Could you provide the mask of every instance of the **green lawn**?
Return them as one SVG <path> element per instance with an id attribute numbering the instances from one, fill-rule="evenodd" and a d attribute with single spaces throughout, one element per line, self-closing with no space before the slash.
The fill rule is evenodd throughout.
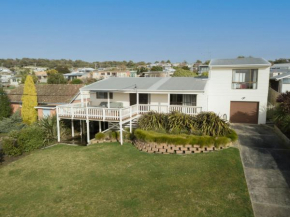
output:
<path id="1" fill-rule="evenodd" d="M 253 216 L 251 205 L 238 149 L 233 148 L 213 153 L 186 155 L 167 155 L 151 154 L 140 152 L 130 144 L 120 145 L 116 143 L 109 144 L 97 144 L 86 147 L 79 147 L 60 145 L 43 150 L 36 151 L 31 154 L 0 169 L 0 216 L 125 216 L 217 216 L 223 217 L 228 216 Z"/>

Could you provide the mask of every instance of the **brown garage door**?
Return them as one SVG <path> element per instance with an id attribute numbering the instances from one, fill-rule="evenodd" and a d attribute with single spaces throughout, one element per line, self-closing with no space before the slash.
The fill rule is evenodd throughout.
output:
<path id="1" fill-rule="evenodd" d="M 230 111 L 230 122 L 233 123 L 249 123 L 256 124 L 258 123 L 258 119 L 259 103 L 257 102 L 239 102 L 233 101 L 231 102 Z"/>

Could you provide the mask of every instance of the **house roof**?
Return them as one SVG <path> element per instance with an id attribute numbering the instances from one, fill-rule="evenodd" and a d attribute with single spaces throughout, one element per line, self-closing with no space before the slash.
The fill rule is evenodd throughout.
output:
<path id="1" fill-rule="evenodd" d="M 275 64 L 270 68 L 274 68 L 279 67 L 277 68 L 284 67 L 289 68 L 290 67 L 290 63 L 278 63 L 280 64 Z"/>
<path id="2" fill-rule="evenodd" d="M 281 80 L 281 79 L 290 77 L 290 73 L 285 73 L 283 74 L 271 77 L 270 79 L 273 80 L 277 80 L 275 81 Z"/>
<path id="3" fill-rule="evenodd" d="M 81 91 L 107 91 L 122 92 L 131 91 L 135 90 L 152 92 L 157 91 L 157 92 L 168 91 L 204 91 L 207 80 L 205 79 L 201 79 L 190 77 L 136 77 L 138 78 L 132 77 L 126 78 L 109 78 L 92 84 L 81 88 Z"/>
<path id="4" fill-rule="evenodd" d="M 218 67 L 224 67 L 241 66 L 271 66 L 271 63 L 266 60 L 262 58 L 237 58 L 235 59 L 212 59 L 210 62 L 209 66 Z"/>
<path id="5" fill-rule="evenodd" d="M 69 103 L 76 97 L 79 92 L 79 89 L 85 85 L 81 84 L 43 84 L 41 85 L 36 85 L 37 95 L 38 104 L 65 104 Z M 16 88 L 12 90 L 8 94 L 8 96 L 11 102 L 21 102 L 21 97 L 22 99 L 24 85 L 21 85 Z"/>
<path id="6" fill-rule="evenodd" d="M 34 75 L 39 76 L 47 76 L 47 72 L 45 71 L 39 71 L 34 73 L 36 74 Z"/>

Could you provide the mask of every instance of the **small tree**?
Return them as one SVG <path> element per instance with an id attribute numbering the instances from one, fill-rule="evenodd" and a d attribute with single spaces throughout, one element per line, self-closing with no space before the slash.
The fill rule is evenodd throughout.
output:
<path id="1" fill-rule="evenodd" d="M 161 66 L 153 66 L 151 69 L 151 71 L 163 71 L 163 67 Z"/>
<path id="2" fill-rule="evenodd" d="M 54 74 L 49 74 L 48 77 L 47 83 L 50 84 L 66 84 L 67 82 L 62 74 L 56 73 Z"/>
<path id="3" fill-rule="evenodd" d="M 37 121 L 37 112 L 35 108 L 37 105 L 37 97 L 36 88 L 34 84 L 32 76 L 28 75 L 25 81 L 23 94 L 22 99 L 22 104 L 21 115 L 24 123 L 29 124 L 31 124 Z"/>
<path id="4" fill-rule="evenodd" d="M 1 119 L 6 118 L 10 116 L 12 112 L 11 105 L 10 106 L 10 101 L 6 93 L 3 89 L 4 88 L 0 88 L 0 120 L 3 120 Z"/>

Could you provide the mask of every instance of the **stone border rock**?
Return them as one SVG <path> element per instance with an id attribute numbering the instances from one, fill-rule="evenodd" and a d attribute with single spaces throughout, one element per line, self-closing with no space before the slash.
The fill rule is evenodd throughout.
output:
<path id="1" fill-rule="evenodd" d="M 224 146 L 219 146 L 221 147 L 217 148 L 214 146 L 206 146 L 202 147 L 199 145 L 167 145 L 169 144 L 148 143 L 140 141 L 134 141 L 134 145 L 141 151 L 150 153 L 169 154 L 184 154 L 203 153 L 221 150 L 229 147 L 232 146 L 232 142 L 229 143 Z"/>

